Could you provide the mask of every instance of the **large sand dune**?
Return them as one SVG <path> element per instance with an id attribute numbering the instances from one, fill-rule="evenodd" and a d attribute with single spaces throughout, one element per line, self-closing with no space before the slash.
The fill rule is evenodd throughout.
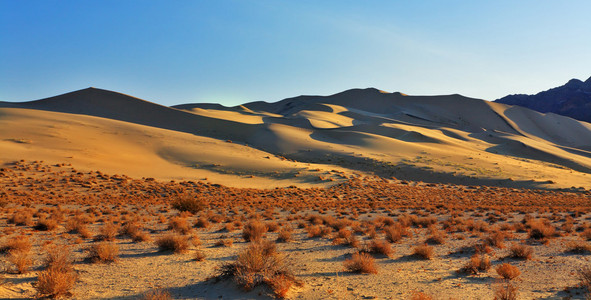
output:
<path id="1" fill-rule="evenodd" d="M 54 163 L 71 163 L 78 168 L 164 179 L 207 180 L 225 185 L 263 187 L 295 185 L 329 185 L 352 176 L 375 174 L 387 178 L 436 182 L 550 188 L 591 187 L 591 124 L 553 114 L 542 114 L 528 109 L 454 95 L 440 96 L 409 96 L 399 93 L 387 93 L 374 89 L 354 89 L 330 96 L 302 96 L 283 100 L 275 103 L 255 102 L 233 107 L 211 104 L 189 104 L 167 107 L 111 91 L 90 88 L 41 100 L 21 103 L 0 102 L 0 160 L 7 162 L 18 159 L 39 160 Z"/>

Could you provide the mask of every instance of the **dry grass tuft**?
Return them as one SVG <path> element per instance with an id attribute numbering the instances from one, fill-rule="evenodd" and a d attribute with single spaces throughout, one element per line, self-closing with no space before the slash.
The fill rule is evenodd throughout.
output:
<path id="1" fill-rule="evenodd" d="M 192 229 L 187 219 L 182 217 L 174 217 L 170 219 L 169 224 L 169 229 L 178 232 L 182 234 L 187 234 L 191 233 Z"/>
<path id="2" fill-rule="evenodd" d="M 88 259 L 95 263 L 110 263 L 114 262 L 118 259 L 118 255 L 119 251 L 118 247 L 115 243 L 109 242 L 100 242 L 94 244 L 87 249 L 88 253 Z"/>
<path id="3" fill-rule="evenodd" d="M 391 256 L 394 252 L 389 242 L 385 240 L 371 240 L 367 246 L 366 252 L 373 254 L 379 254 L 387 256 Z"/>
<path id="4" fill-rule="evenodd" d="M 267 226 L 263 223 L 257 220 L 253 220 L 246 224 L 243 230 L 242 235 L 243 239 L 248 242 L 253 241 L 260 241 L 264 236 L 267 231 Z"/>
<path id="5" fill-rule="evenodd" d="M 14 272 L 20 274 L 24 274 L 28 272 L 30 268 L 33 263 L 30 252 L 28 251 L 11 251 L 9 254 L 8 258 L 8 262 L 14 265 Z"/>
<path id="6" fill-rule="evenodd" d="M 218 279 L 232 279 L 241 287 L 246 290 L 250 290 L 259 285 L 265 284 L 272 288 L 277 297 L 284 297 L 291 286 L 298 283 L 284 257 L 276 251 L 276 245 L 268 241 L 261 240 L 256 242 L 251 243 L 246 249 L 239 253 L 235 262 L 225 264 L 221 267 Z"/>
<path id="7" fill-rule="evenodd" d="M 580 254 L 591 253 L 591 244 L 585 241 L 571 241 L 566 244 L 566 251 L 568 252 Z"/>
<path id="8" fill-rule="evenodd" d="M 533 254 L 533 248 L 530 246 L 525 245 L 521 244 L 513 244 L 510 249 L 510 253 L 509 257 L 518 259 L 522 259 L 529 260 L 532 258 Z"/>
<path id="9" fill-rule="evenodd" d="M 34 227 L 36 230 L 45 231 L 51 231 L 57 228 L 58 227 L 58 223 L 55 220 L 47 218 L 41 218 L 43 219 L 39 219 Z"/>
<path id="10" fill-rule="evenodd" d="M 426 245 L 420 245 L 414 247 L 412 253 L 413 256 L 423 259 L 432 259 L 434 254 L 434 249 L 432 246 Z"/>
<path id="11" fill-rule="evenodd" d="M 184 235 L 176 234 L 168 234 L 157 239 L 155 243 L 159 248 L 160 251 L 172 251 L 176 253 L 182 253 L 186 252 L 189 248 L 189 237 Z"/>
<path id="12" fill-rule="evenodd" d="M 144 294 L 142 298 L 144 300 L 166 300 L 173 299 L 168 291 L 167 291 L 163 289 L 154 289 Z"/>
<path id="13" fill-rule="evenodd" d="M 502 284 L 497 285 L 494 289 L 494 299 L 497 300 L 516 300 L 518 295 L 518 290 L 517 286 L 516 286 L 509 281 L 507 281 Z"/>
<path id="14" fill-rule="evenodd" d="M 57 270 L 61 272 L 66 272 L 74 270 L 72 265 L 73 263 L 72 253 L 70 247 L 66 246 L 55 246 L 47 250 L 47 255 L 44 261 L 44 267 L 47 269 L 53 269 Z"/>
<path id="15" fill-rule="evenodd" d="M 288 228 L 283 228 L 280 230 L 279 231 L 277 239 L 277 242 L 288 242 L 293 240 L 293 231 L 291 227 L 286 227 Z"/>
<path id="16" fill-rule="evenodd" d="M 433 297 L 429 295 L 422 292 L 413 292 L 413 294 L 410 299 L 413 300 L 433 300 Z"/>
<path id="17" fill-rule="evenodd" d="M 360 252 L 362 253 L 354 253 L 351 258 L 344 261 L 344 266 L 347 271 L 355 273 L 370 274 L 377 274 L 378 272 L 377 268 L 375 264 L 375 260 L 372 256 L 367 253 Z"/>
<path id="18" fill-rule="evenodd" d="M 55 298 L 66 297 L 71 295 L 69 291 L 73 288 L 76 282 L 77 278 L 77 274 L 73 271 L 61 271 L 58 269 L 49 268 L 39 273 L 37 281 L 35 285 L 37 292 L 37 297 Z"/>
<path id="19" fill-rule="evenodd" d="M 1 246 L 0 247 L 0 253 L 7 253 L 15 251 L 22 252 L 29 252 L 32 246 L 28 236 L 16 236 L 11 238 L 10 238 Z"/>
<path id="20" fill-rule="evenodd" d="M 199 212 L 203 210 L 206 205 L 204 200 L 187 195 L 183 195 L 175 199 L 171 204 L 173 208 L 178 210 L 182 212 L 189 212 L 194 214 Z"/>
<path id="21" fill-rule="evenodd" d="M 99 230 L 99 234 L 95 237 L 95 240 L 100 241 L 113 241 L 118 234 L 119 232 L 119 226 L 115 225 L 114 223 L 108 222 L 101 226 Z"/>
<path id="22" fill-rule="evenodd" d="M 499 266 L 495 269 L 498 274 L 504 279 L 512 280 L 513 279 L 519 276 L 521 273 L 517 267 L 509 264 L 507 263 L 503 263 L 503 264 Z"/>
<path id="23" fill-rule="evenodd" d="M 470 274 L 474 275 L 479 273 L 480 272 L 484 272 L 488 271 L 491 267 L 491 263 L 489 258 L 490 257 L 482 255 L 476 254 L 471 257 L 469 262 L 461 268 L 458 272 L 466 274 Z"/>

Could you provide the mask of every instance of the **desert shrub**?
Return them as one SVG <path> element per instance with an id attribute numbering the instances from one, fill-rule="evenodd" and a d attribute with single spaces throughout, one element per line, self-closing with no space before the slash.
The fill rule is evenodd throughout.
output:
<path id="1" fill-rule="evenodd" d="M 173 208 L 178 210 L 182 212 L 186 211 L 194 214 L 199 212 L 203 210 L 206 205 L 204 200 L 186 195 L 177 197 L 175 200 L 173 200 L 171 204 Z"/>
<path id="2" fill-rule="evenodd" d="M 248 223 L 247 223 L 243 229 L 242 236 L 244 240 L 248 242 L 253 241 L 260 241 L 267 231 L 267 228 L 265 224 L 259 221 L 255 220 L 252 220 Z"/>
<path id="3" fill-rule="evenodd" d="M 169 224 L 169 229 L 178 232 L 182 234 L 187 234 L 191 232 L 192 230 L 191 225 L 190 227 L 189 223 L 186 218 L 180 217 L 174 217 L 170 219 Z"/>
<path id="4" fill-rule="evenodd" d="M 429 295 L 422 292 L 413 292 L 413 293 L 410 299 L 413 300 L 433 300 L 433 297 Z"/>
<path id="5" fill-rule="evenodd" d="M 9 216 L 8 223 L 14 224 L 18 226 L 29 226 L 33 224 L 33 214 L 29 211 L 24 210 L 26 211 L 18 211 L 14 213 L 10 218 Z"/>
<path id="6" fill-rule="evenodd" d="M 505 247 L 504 242 L 507 236 L 504 232 L 494 232 L 484 239 L 485 243 L 491 246 L 496 247 L 500 249 L 502 249 Z"/>
<path id="7" fill-rule="evenodd" d="M 28 236 L 16 236 L 11 238 L 10 238 L 1 246 L 0 247 L 0 253 L 6 253 L 15 251 L 20 252 L 29 252 L 32 246 Z"/>
<path id="8" fill-rule="evenodd" d="M 73 271 L 61 271 L 58 269 L 49 268 L 39 273 L 37 281 L 35 285 L 37 292 L 37 297 L 58 298 L 70 295 L 70 291 L 76 283 L 77 278 L 77 274 Z"/>
<path id="9" fill-rule="evenodd" d="M 118 255 L 119 251 L 118 247 L 115 243 L 109 242 L 100 242 L 94 244 L 87 249 L 88 253 L 88 259 L 95 263 L 109 263 L 114 262 L 118 259 Z"/>
<path id="10" fill-rule="evenodd" d="M 101 241 L 113 241 L 118 234 L 119 232 L 119 227 L 113 223 L 112 222 L 108 222 L 103 225 L 99 228 L 99 233 L 95 238 L 96 240 Z"/>
<path id="11" fill-rule="evenodd" d="M 568 241 L 566 245 L 566 251 L 568 252 L 582 254 L 587 253 L 591 253 L 591 246 L 588 242 L 582 241 Z"/>
<path id="12" fill-rule="evenodd" d="M 88 228 L 85 222 L 82 218 L 78 217 L 73 217 L 75 218 L 70 218 L 66 223 L 65 228 L 71 233 L 76 233 L 80 234 L 80 236 L 84 238 L 88 238 L 92 237 L 92 234 Z"/>
<path id="13" fill-rule="evenodd" d="M 291 286 L 298 283 L 283 255 L 279 254 L 276 250 L 276 245 L 270 241 L 260 240 L 252 243 L 244 250 L 238 254 L 237 258 L 234 262 L 225 264 L 220 268 L 220 272 L 217 277 L 220 279 L 232 279 L 241 287 L 246 290 L 250 290 L 259 285 L 265 284 L 272 288 L 277 297 L 284 297 Z"/>
<path id="14" fill-rule="evenodd" d="M 530 246 L 525 245 L 521 244 L 513 244 L 510 248 L 510 255 L 508 255 L 512 258 L 523 259 L 528 260 L 532 258 L 533 252 L 533 248 Z"/>
<path id="15" fill-rule="evenodd" d="M 503 263 L 503 264 L 499 266 L 495 269 L 496 271 L 499 275 L 500 276 L 505 279 L 511 280 L 515 278 L 521 274 L 521 273 L 517 267 L 509 264 L 507 263 Z"/>
<path id="16" fill-rule="evenodd" d="M 497 300 L 516 300 L 518 295 L 518 290 L 517 286 L 516 286 L 509 281 L 507 281 L 503 283 L 496 286 L 493 291 L 494 293 L 494 299 Z"/>
<path id="17" fill-rule="evenodd" d="M 277 242 L 288 242 L 293 240 L 292 234 L 293 236 L 293 229 L 292 231 L 291 227 L 286 227 L 281 229 L 278 234 Z"/>
<path id="18" fill-rule="evenodd" d="M 344 261 L 344 266 L 347 271 L 355 273 L 372 274 L 377 274 L 377 268 L 375 264 L 375 259 L 370 255 L 366 253 L 360 252 L 362 253 L 354 253 L 352 257 Z"/>
<path id="19" fill-rule="evenodd" d="M 232 239 L 229 239 L 221 238 L 215 242 L 214 245 L 214 246 L 219 247 L 223 246 L 226 247 L 232 247 L 233 243 Z"/>
<path id="20" fill-rule="evenodd" d="M 72 267 L 73 262 L 72 253 L 70 247 L 64 246 L 55 246 L 47 250 L 47 255 L 44 260 L 44 267 L 47 269 L 53 269 L 57 270 L 61 272 L 68 272 L 73 270 L 73 265 Z"/>
<path id="21" fill-rule="evenodd" d="M 11 251 L 9 254 L 8 258 L 8 262 L 15 266 L 13 271 L 19 274 L 24 274 L 28 272 L 33 262 L 29 251 Z"/>
<path id="22" fill-rule="evenodd" d="M 42 231 L 50 231 L 56 229 L 58 225 L 57 221 L 47 218 L 41 218 L 43 219 L 39 219 L 34 227 L 36 229 Z"/>
<path id="23" fill-rule="evenodd" d="M 408 228 L 399 223 L 393 224 L 395 225 L 385 227 L 384 230 L 385 236 L 386 234 L 386 239 L 390 242 L 395 243 L 401 240 L 403 236 L 408 236 L 409 234 Z"/>
<path id="24" fill-rule="evenodd" d="M 432 246 L 426 245 L 418 245 L 420 246 L 415 246 L 412 251 L 412 255 L 419 258 L 424 259 L 432 259 L 432 258 L 434 254 L 434 250 Z"/>
<path id="25" fill-rule="evenodd" d="M 144 294 L 142 298 L 144 300 L 166 300 L 173 299 L 168 291 L 161 289 L 154 289 Z"/>
<path id="26" fill-rule="evenodd" d="M 554 226 L 548 225 L 541 221 L 532 221 L 529 223 L 530 229 L 529 234 L 529 238 L 538 240 L 551 238 L 555 236 L 556 232 L 556 230 Z"/>
<path id="27" fill-rule="evenodd" d="M 470 261 L 459 270 L 460 273 L 469 274 L 473 274 L 471 275 L 477 274 L 480 272 L 484 272 L 489 270 L 491 266 L 491 263 L 489 258 L 490 257 L 482 255 L 476 254 L 470 258 Z"/>
<path id="28" fill-rule="evenodd" d="M 585 229 L 583 232 L 582 231 L 580 235 L 583 239 L 590 240 L 591 240 L 591 228 L 589 228 Z"/>
<path id="29" fill-rule="evenodd" d="M 206 257 L 203 251 L 199 250 L 196 250 L 193 254 L 193 260 L 198 261 L 203 261 Z"/>
<path id="30" fill-rule="evenodd" d="M 360 246 L 360 243 L 356 236 L 349 230 L 347 229 L 342 229 L 337 232 L 337 233 L 333 240 L 333 244 L 336 245 L 348 245 L 352 247 L 357 248 Z"/>
<path id="31" fill-rule="evenodd" d="M 428 237 L 425 241 L 425 243 L 430 244 L 444 244 L 446 239 L 446 235 L 445 232 L 438 230 L 434 230 Z"/>
<path id="32" fill-rule="evenodd" d="M 588 292 L 591 292 L 591 267 L 587 266 L 585 267 L 584 267 L 578 271 L 578 276 L 582 286 L 587 289 Z"/>
<path id="33" fill-rule="evenodd" d="M 202 218 L 198 218 L 194 225 L 197 228 L 208 228 L 210 225 L 210 223 L 208 219 L 204 217 L 200 217 Z"/>
<path id="34" fill-rule="evenodd" d="M 390 256 L 394 252 L 389 242 L 385 240 L 371 240 L 367 246 L 366 252 L 373 254 L 379 254 L 387 256 Z"/>
<path id="35" fill-rule="evenodd" d="M 172 251 L 176 253 L 182 253 L 188 250 L 189 246 L 189 239 L 187 236 L 178 234 L 168 234 L 161 237 L 156 240 L 156 244 L 159 248 L 160 251 Z"/>

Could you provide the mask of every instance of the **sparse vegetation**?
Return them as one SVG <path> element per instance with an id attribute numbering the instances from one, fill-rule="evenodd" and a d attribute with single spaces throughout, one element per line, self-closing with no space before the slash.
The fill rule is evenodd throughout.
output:
<path id="1" fill-rule="evenodd" d="M 375 259 L 370 255 L 361 251 L 360 253 L 354 253 L 351 258 L 344 261 L 344 265 L 346 270 L 350 272 L 356 273 L 369 274 L 377 274 L 378 272 L 377 268 L 375 264 Z"/>

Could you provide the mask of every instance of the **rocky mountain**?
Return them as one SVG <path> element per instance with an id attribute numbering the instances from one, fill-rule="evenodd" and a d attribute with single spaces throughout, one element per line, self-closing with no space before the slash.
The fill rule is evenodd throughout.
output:
<path id="1" fill-rule="evenodd" d="M 591 77 L 584 82 L 577 79 L 572 79 L 562 86 L 547 90 L 534 95 L 527 95 L 523 94 L 509 95 L 495 101 L 500 103 L 512 105 L 517 105 L 535 110 L 544 113 L 550 112 L 574 118 L 574 119 L 591 122 Z"/>

